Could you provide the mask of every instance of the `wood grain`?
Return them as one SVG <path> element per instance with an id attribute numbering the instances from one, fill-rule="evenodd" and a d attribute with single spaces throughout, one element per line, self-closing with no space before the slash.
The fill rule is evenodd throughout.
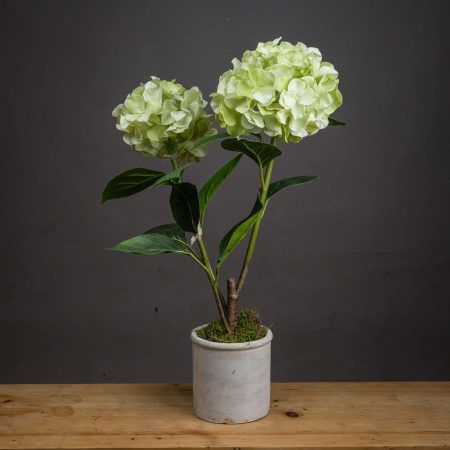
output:
<path id="1" fill-rule="evenodd" d="M 338 449 L 443 449 L 450 446 L 450 382 L 373 382 L 369 383 L 275 383 L 272 388 L 272 406 L 270 415 L 259 421 L 242 425 L 221 425 L 205 423 L 192 414 L 191 385 L 122 384 L 76 385 L 0 385 L 0 449 L 203 449 L 299 449 L 303 450 Z"/>

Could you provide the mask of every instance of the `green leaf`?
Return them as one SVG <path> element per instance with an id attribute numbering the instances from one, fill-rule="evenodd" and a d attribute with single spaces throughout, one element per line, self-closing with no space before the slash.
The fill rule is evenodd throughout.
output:
<path id="1" fill-rule="evenodd" d="M 182 181 L 182 176 L 187 166 L 187 165 L 178 168 L 166 174 L 157 180 L 155 184 L 154 183 L 154 187 L 156 187 L 164 185 L 171 185 L 176 184 Z"/>
<path id="2" fill-rule="evenodd" d="M 128 170 L 118 175 L 109 182 L 102 193 L 102 203 L 106 202 L 107 200 L 120 198 L 130 196 L 139 192 L 155 184 L 160 178 L 164 176 L 163 172 L 156 171 L 143 168 L 133 168 L 135 169 Z"/>
<path id="3" fill-rule="evenodd" d="M 344 126 L 347 124 L 344 122 L 342 122 L 334 119 L 330 117 L 329 116 L 328 121 L 330 126 Z"/>
<path id="4" fill-rule="evenodd" d="M 276 146 L 262 142 L 258 142 L 244 139 L 231 138 L 233 139 L 226 139 L 221 142 L 222 147 L 227 150 L 240 152 L 246 155 L 255 161 L 259 166 L 264 167 L 271 161 L 282 153 Z"/>
<path id="5" fill-rule="evenodd" d="M 199 200 L 201 215 L 201 222 L 203 223 L 204 216 L 206 208 L 212 197 L 217 190 L 234 169 L 240 160 L 243 155 L 239 155 L 233 159 L 226 164 L 215 173 L 205 184 L 199 192 Z"/>
<path id="6" fill-rule="evenodd" d="M 258 197 L 256 202 L 250 214 L 244 219 L 235 225 L 225 236 L 222 240 L 219 247 L 219 254 L 217 262 L 217 267 L 220 267 L 229 255 L 245 236 L 252 227 L 257 219 L 259 214 L 262 210 L 263 206 Z"/>
<path id="7" fill-rule="evenodd" d="M 185 233 L 176 223 L 172 223 L 155 227 L 147 231 L 142 235 L 134 237 L 119 244 L 111 249 L 128 253 L 132 253 L 144 255 L 152 255 L 164 253 L 179 253 L 190 254 L 190 251 L 187 245 Z"/>
<path id="8" fill-rule="evenodd" d="M 190 254 L 189 249 L 181 243 L 164 234 L 151 233 L 136 236 L 132 238 L 122 242 L 111 248 L 111 250 L 114 250 L 127 253 L 131 253 L 145 255 L 153 255 L 165 253 L 175 253 Z"/>
<path id="9" fill-rule="evenodd" d="M 203 138 L 197 141 L 193 146 L 191 150 L 191 151 L 200 148 L 207 146 L 216 141 L 225 138 L 229 136 L 228 132 L 223 131 L 222 132 L 218 132 L 217 134 Z"/>
<path id="10" fill-rule="evenodd" d="M 196 234 L 200 217 L 199 200 L 196 186 L 190 183 L 185 182 L 173 185 L 170 199 L 170 203 L 173 216 L 177 224 L 184 230 Z"/>
<path id="11" fill-rule="evenodd" d="M 267 197 L 268 198 L 272 197 L 275 194 L 285 188 L 296 185 L 310 182 L 315 181 L 320 177 L 317 176 L 297 176 L 295 177 L 287 178 L 270 183 L 268 190 Z"/>
<path id="12" fill-rule="evenodd" d="M 169 223 L 171 224 L 166 224 L 155 227 L 146 231 L 145 234 L 158 234 L 165 235 L 171 238 L 181 242 L 187 243 L 185 232 L 181 228 L 178 224 L 174 223 Z"/>

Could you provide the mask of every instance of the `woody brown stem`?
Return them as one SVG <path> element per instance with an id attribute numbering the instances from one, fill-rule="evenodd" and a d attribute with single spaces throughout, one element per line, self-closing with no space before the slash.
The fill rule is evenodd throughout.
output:
<path id="1" fill-rule="evenodd" d="M 233 278 L 227 278 L 227 288 L 228 310 L 228 322 L 231 332 L 235 331 L 237 325 L 238 315 L 238 295 L 236 287 L 236 280 Z"/>

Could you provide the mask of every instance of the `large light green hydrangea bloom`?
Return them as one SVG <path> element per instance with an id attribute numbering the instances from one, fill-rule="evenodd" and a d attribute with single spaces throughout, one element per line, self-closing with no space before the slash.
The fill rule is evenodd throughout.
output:
<path id="1" fill-rule="evenodd" d="M 237 136 L 263 132 L 272 137 L 281 136 L 285 142 L 291 141 L 296 142 L 309 135 L 314 134 L 328 125 L 328 118 L 342 103 L 342 96 L 338 88 L 338 73 L 331 63 L 322 61 L 322 55 L 317 48 L 307 46 L 300 42 L 295 45 L 278 39 L 257 45 L 256 50 L 245 52 L 241 61 L 233 59 L 233 69 L 226 72 L 220 77 L 217 93 L 211 94 L 212 100 L 211 104 L 221 127 L 226 129 L 229 134 Z"/>
<path id="2" fill-rule="evenodd" d="M 201 91 L 196 87 L 187 90 L 174 80 L 170 81 L 161 80 L 152 76 L 150 81 L 137 87 L 127 97 L 123 104 L 118 105 L 111 114 L 116 118 L 116 128 L 124 132 L 123 138 L 126 143 L 132 146 L 138 151 L 149 156 L 173 159 L 181 163 L 188 163 L 205 155 L 206 151 L 205 147 L 194 147 L 200 139 L 213 135 L 217 132 L 211 125 L 211 116 L 206 114 L 205 109 L 207 103 L 202 97 Z"/>

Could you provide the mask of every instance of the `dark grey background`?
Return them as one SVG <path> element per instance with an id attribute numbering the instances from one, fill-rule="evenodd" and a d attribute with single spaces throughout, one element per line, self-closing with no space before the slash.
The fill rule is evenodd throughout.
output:
<path id="1" fill-rule="evenodd" d="M 225 1 L 199 1 L 82 1 L 1 2 L 0 7 L 1 58 L 1 213 L 0 382 L 170 382 L 191 380 L 189 329 L 217 316 L 204 274 L 187 258 L 176 255 L 138 257 L 105 251 L 105 247 L 171 219 L 167 189 L 145 192 L 131 198 L 100 205 L 100 194 L 107 181 L 121 171 L 138 166 L 167 170 L 166 162 L 144 158 L 123 143 L 110 112 L 136 85 L 154 75 L 201 87 L 205 97 L 216 89 L 218 76 L 230 67 L 231 59 L 262 41 L 278 37 L 319 47 L 340 72 L 344 104 L 335 116 L 350 123 L 346 128 L 330 128 L 296 145 L 286 146 L 284 154 L 275 164 L 274 178 L 320 174 L 320 182 L 284 191 L 270 203 L 242 301 L 245 306 L 257 306 L 266 322 L 273 324 L 273 380 L 345 380 L 444 379 L 450 377 L 450 254 L 448 82 L 448 1 Z M 252 161 L 244 161 L 216 197 L 207 214 L 206 240 L 213 255 L 224 232 L 249 212 L 257 187 L 257 174 Z M 188 179 L 199 184 L 232 155 L 215 146 L 201 164 L 188 170 Z M 224 274 L 237 274 L 242 253 L 231 257 Z"/>

